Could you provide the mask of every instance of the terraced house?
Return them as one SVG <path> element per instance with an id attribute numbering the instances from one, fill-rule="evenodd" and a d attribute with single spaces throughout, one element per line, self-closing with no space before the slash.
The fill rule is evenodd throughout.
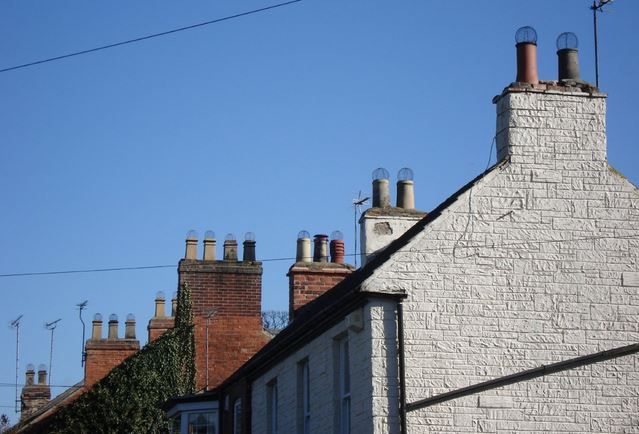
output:
<path id="1" fill-rule="evenodd" d="M 365 264 L 325 291 L 312 284 L 299 285 L 298 269 L 307 266 L 304 236 L 299 237 L 298 261 L 290 270 L 293 321 L 224 382 L 209 392 L 175 398 L 165 405 L 176 432 L 280 433 L 572 432 L 636 432 L 639 428 L 639 200 L 639 189 L 607 163 L 606 95 L 592 85 L 580 80 L 576 47 L 570 46 L 572 34 L 562 34 L 557 80 L 539 81 L 536 66 L 536 33 L 529 27 L 517 32 L 517 78 L 493 99 L 497 111 L 495 136 L 497 163 L 468 183 L 427 215 L 413 210 L 411 173 L 403 170 L 398 181 L 398 207 L 390 207 L 387 171 L 376 171 L 373 186 L 373 206 L 360 219 Z M 297 304 L 298 289 L 306 288 L 315 295 Z M 208 415 L 210 423 L 189 423 L 193 414 Z M 325 248 L 319 240 L 315 251 Z"/>
<path id="2" fill-rule="evenodd" d="M 105 338 L 102 316 L 94 316 L 92 335 L 86 344 L 85 377 L 77 385 L 50 401 L 45 369 L 30 366 L 22 395 L 23 419 L 12 432 L 29 433 L 51 432 L 63 424 L 67 432 L 158 432 L 165 429 L 167 415 L 172 433 L 277 434 L 367 434 L 447 432 L 509 433 L 514 432 L 635 432 L 639 431 L 639 215 L 639 189 L 607 163 L 606 94 L 580 78 L 574 34 L 559 35 L 558 80 L 537 79 L 535 30 L 526 26 L 517 32 L 517 77 L 492 100 L 496 108 L 495 163 L 428 213 L 415 209 L 412 171 L 405 168 L 398 173 L 395 206 L 391 206 L 390 175 L 381 167 L 373 172 L 372 205 L 360 218 L 362 267 L 345 264 L 343 237 L 298 233 L 296 262 L 289 267 L 289 325 L 274 336 L 260 323 L 262 265 L 256 258 L 254 236 L 246 234 L 241 259 L 234 236 L 225 238 L 222 259 L 217 259 L 214 233 L 204 235 L 202 257 L 197 256 L 198 237 L 188 235 L 185 254 L 178 266 L 178 287 L 190 289 L 179 294 L 183 306 L 192 303 L 192 309 L 174 307 L 167 316 L 164 294 L 157 294 L 155 316 L 148 322 L 149 344 L 140 349 L 132 315 L 126 318 L 124 336 L 119 336 L 117 316 L 110 316 Z M 76 412 L 83 413 L 75 425 L 64 425 Z M 137 377 L 137 367 L 145 368 L 148 375 Z"/>

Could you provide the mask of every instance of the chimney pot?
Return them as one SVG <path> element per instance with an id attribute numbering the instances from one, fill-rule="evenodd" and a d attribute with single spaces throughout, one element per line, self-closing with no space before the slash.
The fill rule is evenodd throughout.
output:
<path id="1" fill-rule="evenodd" d="M 110 340 L 114 340 L 118 339 L 118 318 L 116 314 L 112 314 L 109 316 L 108 327 L 108 339 Z"/>
<path id="2" fill-rule="evenodd" d="M 223 259 L 226 261 L 237 261 L 238 259 L 237 246 L 237 242 L 233 234 L 228 234 L 226 235 L 223 248 L 224 252 Z"/>
<path id="3" fill-rule="evenodd" d="M 186 244 L 185 259 L 190 260 L 197 260 L 197 246 L 198 236 L 196 230 L 190 230 L 187 234 L 185 242 Z"/>
<path id="4" fill-rule="evenodd" d="M 516 35 L 517 63 L 517 74 L 516 81 L 519 82 L 531 84 L 539 84 L 538 73 L 536 48 L 537 36 L 536 32 L 532 27 L 526 26 L 517 30 Z"/>
<path id="5" fill-rule="evenodd" d="M 42 364 L 40 364 L 38 368 L 38 385 L 46 385 L 47 381 L 47 374 L 46 365 Z"/>
<path id="6" fill-rule="evenodd" d="M 404 167 L 398 172 L 397 191 L 397 207 L 405 209 L 415 209 L 414 198 L 414 190 L 413 173 L 410 168 Z"/>
<path id="7" fill-rule="evenodd" d="M 35 368 L 33 364 L 28 364 L 26 368 L 26 379 L 25 384 L 26 386 L 30 386 L 34 384 L 35 372 Z"/>
<path id="8" fill-rule="evenodd" d="M 390 207 L 389 179 L 389 174 L 387 170 L 381 167 L 373 171 L 373 192 L 372 207 Z"/>
<path id="9" fill-rule="evenodd" d="M 558 81 L 564 81 L 568 80 L 575 81 L 580 80 L 580 71 L 578 57 L 578 40 L 576 35 L 571 32 L 565 32 L 560 34 L 556 41 L 558 60 Z"/>
<path id="10" fill-rule="evenodd" d="M 204 245 L 203 260 L 208 261 L 216 261 L 216 244 L 215 233 L 212 231 L 206 231 L 203 242 Z"/>
<path id="11" fill-rule="evenodd" d="M 330 243 L 331 262 L 340 264 L 344 264 L 344 241 L 341 239 L 332 239 Z"/>
<path id="12" fill-rule="evenodd" d="M 155 302 L 155 310 L 154 317 L 164 317 L 166 316 L 165 311 L 165 296 L 164 292 L 160 291 L 158 291 L 156 295 Z"/>
<path id="13" fill-rule="evenodd" d="M 92 324 L 92 335 L 91 339 L 94 340 L 100 340 L 102 337 L 102 318 L 101 314 L 97 313 L 94 316 Z"/>
<path id="14" fill-rule="evenodd" d="M 297 242 L 296 258 L 296 262 L 312 262 L 310 240 L 310 234 L 305 230 L 303 230 L 298 233 Z"/>
<path id="15" fill-rule="evenodd" d="M 255 234 L 252 232 L 247 232 L 245 235 L 245 240 L 243 243 L 243 261 L 248 261 L 252 262 L 256 261 L 256 255 L 255 246 L 256 248 Z"/>
<path id="16" fill-rule="evenodd" d="M 328 236 L 323 234 L 318 234 L 314 236 L 314 251 L 313 262 L 328 262 Z"/>
<path id="17" fill-rule="evenodd" d="M 130 312 L 127 316 L 125 323 L 125 339 L 136 339 L 136 333 L 135 329 L 136 325 L 135 316 L 131 313 Z"/>

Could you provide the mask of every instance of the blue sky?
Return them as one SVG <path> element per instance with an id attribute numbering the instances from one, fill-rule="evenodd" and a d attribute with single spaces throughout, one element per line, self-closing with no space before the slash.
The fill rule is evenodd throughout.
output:
<path id="1" fill-rule="evenodd" d="M 184 252 L 184 237 L 188 230 L 215 230 L 219 241 L 228 233 L 256 232 L 258 258 L 294 257 L 296 233 L 303 228 L 314 234 L 343 230 L 349 253 L 353 248 L 353 197 L 370 192 L 370 174 L 377 166 L 387 167 L 393 183 L 398 169 L 407 166 L 414 169 L 417 207 L 428 211 L 486 167 L 495 127 L 495 109 L 490 99 L 515 79 L 514 32 L 529 24 L 537 29 L 540 79 L 556 79 L 556 36 L 569 30 L 579 35 L 582 78 L 594 83 L 592 16 L 588 0 L 536 1 L 457 1 L 305 0 L 290 6 L 144 42 L 0 74 L 0 190 L 3 205 L 0 220 L 0 274 L 90 268 L 176 264 Z M 49 335 L 42 324 L 61 317 L 54 349 L 53 384 L 70 385 L 81 379 L 81 327 L 74 304 L 88 299 L 87 319 L 96 312 L 137 315 L 139 336 L 144 343 L 156 291 L 171 293 L 177 288 L 175 268 L 153 270 L 54 276 L 0 278 L 0 317 L 6 326 L 0 327 L 0 384 L 14 382 L 15 333 L 7 323 L 22 313 L 20 382 L 27 363 L 49 363 Z M 128 2 L 4 0 L 0 5 L 0 69 L 19 64 L 180 27 L 273 4 L 265 1 Z M 634 30 L 639 14 L 639 1 L 616 0 L 600 18 L 600 88 L 608 94 L 608 161 L 636 184 L 639 180 L 637 139 L 639 58 Z M 292 261 L 264 263 L 263 308 L 287 310 L 287 270 Z M 13 406 L 14 389 L 0 386 L 0 406 Z M 12 409 L 0 407 L 13 418 Z"/>

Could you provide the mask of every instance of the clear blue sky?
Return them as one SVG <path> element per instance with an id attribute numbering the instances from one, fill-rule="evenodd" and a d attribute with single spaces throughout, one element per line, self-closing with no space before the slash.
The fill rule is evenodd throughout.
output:
<path id="1" fill-rule="evenodd" d="M 592 18 L 588 0 L 536 1 L 450 1 L 306 0 L 280 9 L 114 49 L 0 74 L 0 193 L 0 273 L 175 264 L 184 253 L 184 236 L 189 229 L 214 230 L 221 241 L 229 231 L 241 240 L 245 231 L 255 231 L 259 258 L 293 257 L 297 232 L 328 233 L 338 228 L 344 232 L 349 253 L 353 247 L 353 200 L 359 190 L 369 194 L 371 170 L 386 166 L 394 179 L 398 169 L 407 165 L 415 171 L 417 207 L 428 211 L 485 168 L 495 127 L 495 109 L 490 99 L 515 79 L 514 33 L 519 26 L 532 25 L 537 29 L 541 79 L 556 79 L 555 39 L 564 30 L 579 35 L 582 78 L 594 82 Z M 176 270 L 169 269 L 56 276 L 1 278 L 0 383 L 14 382 L 14 332 L 7 323 L 22 313 L 20 382 L 27 363 L 49 363 L 49 335 L 42 323 L 61 318 L 54 350 L 53 384 L 69 385 L 81 379 L 81 327 L 74 304 L 89 299 L 87 315 L 117 313 L 122 321 L 130 311 L 138 318 L 138 336 L 144 340 L 156 290 L 171 294 L 176 288 Z M 0 69 L 19 64 L 200 22 L 272 4 L 266 1 L 129 2 L 3 0 L 0 5 Z M 616 0 L 600 18 L 600 88 L 608 94 L 608 161 L 636 184 L 639 180 L 637 138 L 639 61 L 636 30 L 639 1 Z M 263 308 L 287 310 L 287 271 L 290 261 L 264 263 Z M 0 405 L 13 405 L 14 389 L 0 386 Z"/>

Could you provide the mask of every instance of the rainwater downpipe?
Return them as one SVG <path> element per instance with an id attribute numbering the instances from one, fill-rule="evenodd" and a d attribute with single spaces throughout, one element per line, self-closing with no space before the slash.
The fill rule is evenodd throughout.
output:
<path id="1" fill-rule="evenodd" d="M 399 396 L 400 400 L 399 404 L 400 416 L 400 434 L 407 434 L 406 402 L 405 366 L 404 330 L 403 315 L 403 305 L 401 299 L 397 301 L 398 347 L 399 369 Z"/>

